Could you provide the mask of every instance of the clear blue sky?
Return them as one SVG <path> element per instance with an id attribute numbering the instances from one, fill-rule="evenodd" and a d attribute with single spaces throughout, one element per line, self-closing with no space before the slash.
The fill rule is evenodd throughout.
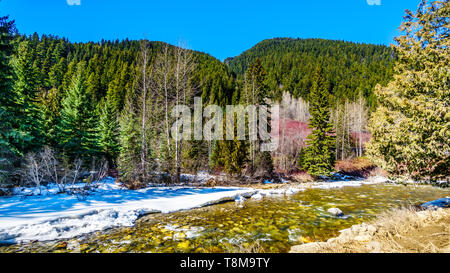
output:
<path id="1" fill-rule="evenodd" d="M 8 15 L 15 20 L 19 33 L 30 34 L 36 32 L 40 34 L 52 34 L 67 38 L 73 42 L 98 41 L 102 39 L 114 40 L 123 38 L 157 40 L 176 44 L 181 40 L 185 41 L 190 48 L 208 53 L 220 59 L 237 55 L 264 39 L 276 37 L 322 38 L 389 45 L 397 34 L 397 29 L 401 22 L 405 9 L 416 10 L 420 0 L 294 0 L 290 1 L 242 0 L 238 1 L 232 0 L 218 1 L 214 0 L 196 1 L 162 0 L 158 1 L 146 0 L 0 0 L 0 16 Z M 370 6 L 368 2 L 376 3 Z"/>

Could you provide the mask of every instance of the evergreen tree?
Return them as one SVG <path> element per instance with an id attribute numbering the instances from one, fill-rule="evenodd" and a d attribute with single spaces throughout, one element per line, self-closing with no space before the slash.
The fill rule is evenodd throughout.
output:
<path id="1" fill-rule="evenodd" d="M 315 74 L 315 81 L 309 97 L 311 118 L 309 121 L 309 126 L 312 130 L 312 132 L 308 137 L 307 146 L 303 160 L 303 167 L 307 170 L 309 174 L 316 176 L 325 175 L 329 175 L 334 168 L 335 154 L 335 138 L 332 125 L 330 121 L 330 109 L 329 94 L 326 81 L 323 76 L 323 68 L 317 67 Z"/>
<path id="2" fill-rule="evenodd" d="M 39 97 L 39 103 L 41 115 L 43 132 L 41 133 L 44 135 L 45 139 L 44 143 L 52 147 L 56 147 L 58 143 L 58 126 L 60 123 L 61 94 L 57 89 L 54 88 L 50 90 L 42 92 Z"/>
<path id="3" fill-rule="evenodd" d="M 386 86 L 378 85 L 375 91 L 379 101 L 379 107 L 371 118 L 370 127 L 372 138 L 368 146 L 368 152 L 372 159 L 381 167 L 394 175 L 406 176 L 415 179 L 435 179 L 449 176 L 450 156 L 449 152 L 450 126 L 449 106 L 450 102 L 450 72 L 449 68 L 450 58 L 449 49 L 450 43 L 448 21 L 450 10 L 450 1 L 422 1 L 415 15 L 409 10 L 401 27 L 404 35 L 396 38 L 397 44 L 395 50 L 398 57 L 394 79 Z"/>
<path id="4" fill-rule="evenodd" d="M 119 150 L 119 146 L 118 139 L 119 132 L 118 130 L 119 126 L 117 118 L 117 111 L 114 104 L 112 103 L 113 97 L 111 93 L 108 93 L 106 99 L 101 104 L 101 112 L 99 122 L 99 143 L 103 154 L 108 162 L 109 167 L 114 167 L 116 158 L 117 158 Z"/>
<path id="5" fill-rule="evenodd" d="M 12 97 L 13 93 L 11 92 L 12 84 L 12 69 L 10 65 L 10 60 L 14 49 L 12 44 L 13 36 L 15 29 L 14 21 L 10 21 L 7 17 L 0 17 L 0 107 L 11 107 L 14 99 Z"/>
<path id="6" fill-rule="evenodd" d="M 237 174 L 241 174 L 244 167 L 247 162 L 248 158 L 248 146 L 245 141 L 235 139 L 232 143 L 233 149 L 233 150 L 231 154 L 230 163 L 231 167 L 230 169 L 230 173 Z"/>
<path id="7" fill-rule="evenodd" d="M 0 17 L 0 183 L 6 181 L 11 172 L 14 158 L 19 152 L 11 141 L 16 135 L 12 122 L 13 117 L 11 111 L 14 106 L 14 93 L 11 92 L 12 86 L 12 69 L 9 64 L 13 49 L 13 47 L 11 43 L 15 29 L 14 22 L 8 20 L 8 17 Z"/>
<path id="8" fill-rule="evenodd" d="M 14 21 L 9 21 L 7 17 L 0 17 L 0 122 L 1 126 L 0 135 L 0 152 L 5 153 L 11 152 L 18 153 L 18 152 L 12 144 L 11 139 L 17 135 L 13 129 L 11 121 L 13 120 L 12 111 L 15 107 L 15 93 L 11 92 L 13 83 L 12 78 L 12 68 L 10 65 L 10 61 L 13 51 L 13 46 L 11 43 L 15 29 Z M 8 160 L 2 157 L 0 161 L 4 162 Z"/>
<path id="9" fill-rule="evenodd" d="M 119 137 L 120 145 L 120 149 L 118 161 L 118 168 L 121 174 L 121 178 L 125 181 L 133 181 L 139 178 L 139 174 L 137 170 L 137 167 L 139 163 L 140 157 L 139 121 L 137 115 L 135 111 L 136 108 L 133 102 L 133 99 L 129 98 L 126 102 L 124 109 L 120 118 L 120 133 Z"/>
<path id="10" fill-rule="evenodd" d="M 245 81 L 243 93 L 241 97 L 242 102 L 246 105 L 267 106 L 266 100 L 270 97 L 267 84 L 266 72 L 264 70 L 260 59 L 256 59 L 255 62 L 250 65 L 245 75 Z M 249 170 L 251 175 L 255 177 L 271 177 L 273 173 L 273 164 L 271 154 L 266 151 L 264 152 L 260 151 L 261 140 L 250 140 L 249 151 L 249 158 L 250 166 Z"/>
<path id="11" fill-rule="evenodd" d="M 61 121 L 59 128 L 60 132 L 60 143 L 66 156 L 73 160 L 77 158 L 85 160 L 90 160 L 99 153 L 97 127 L 97 118 L 94 112 L 91 96 L 87 91 L 85 80 L 84 67 L 84 63 L 80 63 L 77 67 L 76 73 L 73 78 L 71 85 L 67 93 L 62 102 Z"/>
<path id="12" fill-rule="evenodd" d="M 41 147 L 43 143 L 42 134 L 42 127 L 41 117 L 37 103 L 37 72 L 32 63 L 33 55 L 28 41 L 24 41 L 19 44 L 18 51 L 12 62 L 15 75 L 15 80 L 13 88 L 14 96 L 14 106 L 12 109 L 14 116 L 14 125 L 17 135 L 13 142 L 22 154 L 35 150 Z"/>
<path id="13" fill-rule="evenodd" d="M 306 170 L 305 167 L 305 150 L 307 149 L 303 148 L 300 148 L 300 150 L 298 156 L 297 162 L 298 168 L 300 171 L 304 171 Z"/>

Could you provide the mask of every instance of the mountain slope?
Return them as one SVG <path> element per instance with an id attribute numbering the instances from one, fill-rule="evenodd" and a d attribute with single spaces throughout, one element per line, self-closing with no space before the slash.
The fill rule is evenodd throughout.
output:
<path id="1" fill-rule="evenodd" d="M 62 94 L 67 90 L 78 63 L 85 62 L 86 66 L 86 76 L 88 80 L 88 88 L 95 102 L 101 101 L 108 91 L 113 92 L 117 98 L 119 109 L 122 108 L 126 94 L 133 88 L 136 73 L 140 41 L 123 40 L 80 43 L 71 43 L 66 39 L 48 35 L 39 36 L 35 34 L 31 36 L 17 36 L 15 43 L 18 44 L 24 41 L 28 41 L 28 49 L 31 54 L 33 66 L 37 76 L 36 82 L 39 90 L 44 91 L 55 89 Z M 227 102 L 232 95 L 234 82 L 230 69 L 219 60 L 203 52 L 193 51 L 195 66 L 194 77 L 192 85 L 196 88 L 198 96 L 202 93 L 204 100 L 222 104 Z M 150 55 L 149 62 L 153 63 L 156 55 L 167 44 L 163 42 L 152 41 L 148 43 Z M 169 44 L 169 52 L 175 52 L 175 46 Z M 213 91 L 221 90 L 220 97 Z"/>
<path id="2" fill-rule="evenodd" d="M 377 83 L 385 83 L 392 76 L 393 53 L 389 47 L 340 41 L 317 39 L 304 39 L 276 38 L 264 40 L 235 58 L 227 58 L 225 61 L 237 76 L 242 79 L 245 71 L 250 63 L 259 58 L 262 62 L 264 68 L 268 75 L 268 84 L 275 96 L 280 98 L 282 91 L 287 91 L 297 97 L 307 98 L 312 82 L 312 73 L 317 65 L 321 64 L 324 68 L 324 72 L 328 82 L 330 92 L 336 99 L 345 98 L 355 99 L 361 91 L 370 103 L 374 104 L 373 89 Z"/>

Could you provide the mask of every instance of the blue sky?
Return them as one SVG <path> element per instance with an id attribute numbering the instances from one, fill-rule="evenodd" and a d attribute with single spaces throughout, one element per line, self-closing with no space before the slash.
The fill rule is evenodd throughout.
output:
<path id="1" fill-rule="evenodd" d="M 123 39 L 139 39 L 144 38 L 177 44 L 182 39 L 190 48 L 208 53 L 220 59 L 237 55 L 264 39 L 277 37 L 322 38 L 389 45 L 398 33 L 397 29 L 401 22 L 405 9 L 416 10 L 419 0 L 284 0 L 273 1 L 259 0 L 194 1 L 164 0 L 157 1 L 147 0 L 0 0 L 0 16 L 8 15 L 15 20 L 18 30 L 25 34 L 39 33 L 52 34 L 67 38 L 71 41 L 76 42 Z"/>

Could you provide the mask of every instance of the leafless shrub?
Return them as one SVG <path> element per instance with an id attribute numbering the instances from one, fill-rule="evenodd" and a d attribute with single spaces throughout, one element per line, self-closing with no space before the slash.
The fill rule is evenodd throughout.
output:
<path id="1" fill-rule="evenodd" d="M 49 147 L 44 147 L 39 153 L 31 153 L 26 156 L 25 165 L 22 171 L 23 180 L 28 184 L 33 185 L 38 187 L 45 183 L 54 183 L 57 185 L 60 192 L 65 192 L 68 184 L 72 186 L 72 190 L 75 183 L 81 179 L 85 170 L 83 172 L 84 163 L 82 159 L 77 159 L 72 163 L 65 159 L 59 160 L 54 150 Z M 107 165 L 106 161 L 101 161 L 97 164 L 93 161 L 90 172 L 88 172 L 87 177 L 84 181 L 87 182 L 88 187 L 92 181 L 99 181 L 107 176 Z"/>
<path id="2" fill-rule="evenodd" d="M 106 160 L 102 160 L 97 163 L 93 163 L 92 166 L 89 176 L 86 181 L 89 184 L 94 181 L 100 181 L 107 177 L 108 176 L 108 172 L 109 166 L 108 168 L 108 163 Z"/>
<path id="3" fill-rule="evenodd" d="M 41 164 L 42 164 L 41 168 L 48 183 L 54 182 L 62 193 L 65 189 L 65 185 L 67 181 L 68 173 L 67 169 L 63 167 L 61 163 L 58 159 L 53 149 L 47 146 L 39 153 L 41 160 Z"/>
<path id="4" fill-rule="evenodd" d="M 25 167 L 23 171 L 23 173 L 24 181 L 28 184 L 34 185 L 34 186 L 38 187 L 40 192 L 41 192 L 41 188 L 40 187 L 45 178 L 45 175 L 41 168 L 42 166 L 42 158 L 34 153 L 30 153 L 26 155 L 25 162 Z"/>
<path id="5" fill-rule="evenodd" d="M 72 186 L 73 186 L 79 177 L 80 172 L 83 164 L 83 160 L 81 159 L 76 159 L 74 162 L 72 172 Z"/>

